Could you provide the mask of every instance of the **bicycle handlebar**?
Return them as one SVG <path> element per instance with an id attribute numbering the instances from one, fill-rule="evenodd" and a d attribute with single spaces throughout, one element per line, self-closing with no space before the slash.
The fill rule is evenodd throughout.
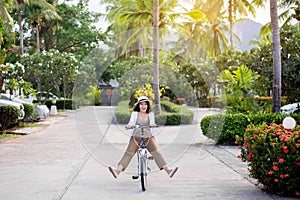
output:
<path id="1" fill-rule="evenodd" d="M 148 128 L 157 128 L 160 126 L 156 125 L 150 125 L 144 126 L 134 125 L 136 126 L 132 126 L 128 128 L 129 127 L 124 127 L 127 129 L 132 129 L 141 128 L 139 129 Z"/>

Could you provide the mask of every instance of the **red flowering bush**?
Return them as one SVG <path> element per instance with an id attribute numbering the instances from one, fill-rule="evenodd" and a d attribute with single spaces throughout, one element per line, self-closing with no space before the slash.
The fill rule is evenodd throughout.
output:
<path id="1" fill-rule="evenodd" d="M 299 155 L 300 149 L 300 141 L 299 134 L 300 126 L 298 126 L 294 129 L 290 130 L 285 129 L 282 124 L 278 125 L 274 123 L 270 125 L 262 125 L 257 127 L 251 126 L 248 127 L 244 135 L 243 145 L 241 147 L 241 159 L 248 162 L 248 168 L 250 172 L 250 176 L 258 180 L 258 184 L 262 184 L 268 192 L 285 196 L 293 196 L 300 197 L 300 159 Z"/>

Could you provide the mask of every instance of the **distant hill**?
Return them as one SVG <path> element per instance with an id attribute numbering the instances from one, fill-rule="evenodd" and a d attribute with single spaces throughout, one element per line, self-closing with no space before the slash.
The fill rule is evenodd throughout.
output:
<path id="1" fill-rule="evenodd" d="M 246 20 L 237 22 L 234 26 L 234 30 L 239 36 L 241 40 L 241 45 L 237 39 L 234 39 L 234 43 L 237 48 L 242 51 L 249 50 L 254 47 L 249 45 L 249 43 L 254 37 L 259 35 L 260 28 L 262 27 L 262 24 L 261 24 L 249 19 Z M 164 40 L 165 42 L 162 46 L 162 48 L 167 49 L 173 48 L 178 38 L 177 32 L 173 32 L 171 31 L 169 35 L 165 36 Z M 227 35 L 229 41 L 229 32 Z"/>
<path id="2" fill-rule="evenodd" d="M 261 24 L 249 19 L 246 20 L 237 22 L 234 26 L 234 31 L 238 34 L 240 38 L 242 43 L 240 44 L 238 40 L 234 38 L 234 42 L 238 49 L 243 51 L 245 50 L 249 50 L 254 47 L 252 46 L 250 46 L 249 43 L 254 37 L 256 34 L 257 36 L 259 35 L 259 31 L 262 26 L 262 24 Z"/>

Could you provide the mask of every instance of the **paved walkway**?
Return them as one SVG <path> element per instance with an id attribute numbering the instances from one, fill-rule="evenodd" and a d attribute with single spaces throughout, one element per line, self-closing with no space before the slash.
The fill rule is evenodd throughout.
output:
<path id="1" fill-rule="evenodd" d="M 179 170 L 171 180 L 166 173 L 157 169 L 153 162 L 149 163 L 152 170 L 148 178 L 148 187 L 146 192 L 141 192 L 139 180 L 132 180 L 131 176 L 136 173 L 136 157 L 132 161 L 127 170 L 115 180 L 106 167 L 111 166 L 116 166 L 127 144 L 129 132 L 124 129 L 124 125 L 111 123 L 115 107 L 85 107 L 56 123 L 36 133 L 8 141 L 0 145 L 0 199 L 11 200 L 46 200 L 50 199 L 61 200 L 77 200 L 135 199 L 153 199 L 157 200 L 180 199 L 214 200 L 225 199 L 253 200 L 260 199 L 287 199 L 274 195 L 268 195 L 254 185 L 255 181 L 249 178 L 246 163 L 242 162 L 236 157 L 239 153 L 238 147 L 215 146 L 210 140 L 202 135 L 199 126 L 200 119 L 205 115 L 215 113 L 215 111 L 203 109 L 195 109 L 195 124 L 189 125 L 160 127 L 156 130 L 158 143 L 163 154 L 171 167 L 179 165 Z"/>

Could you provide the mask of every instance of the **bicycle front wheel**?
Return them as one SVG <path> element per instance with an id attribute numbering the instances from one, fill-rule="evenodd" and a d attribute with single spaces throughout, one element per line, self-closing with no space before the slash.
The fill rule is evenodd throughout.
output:
<path id="1" fill-rule="evenodd" d="M 147 174 L 146 169 L 147 171 L 146 163 L 146 159 L 142 157 L 141 156 L 140 163 L 140 174 L 141 186 L 143 191 L 146 191 L 147 183 Z"/>

